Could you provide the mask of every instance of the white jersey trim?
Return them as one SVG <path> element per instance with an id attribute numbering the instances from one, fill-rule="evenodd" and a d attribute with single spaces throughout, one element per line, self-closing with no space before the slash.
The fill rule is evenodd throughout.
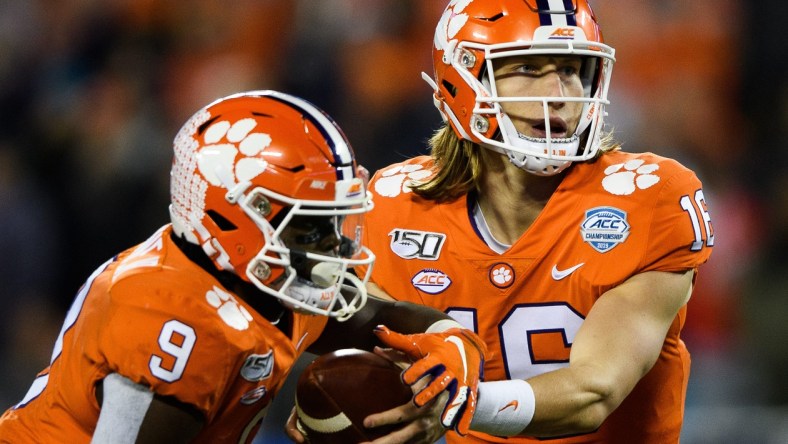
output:
<path id="1" fill-rule="evenodd" d="M 503 254 L 512 247 L 510 245 L 504 244 L 497 240 L 491 233 L 488 225 L 479 205 L 475 201 L 472 212 L 473 218 L 477 229 L 483 240 L 488 246 L 490 249 L 499 254 Z"/>

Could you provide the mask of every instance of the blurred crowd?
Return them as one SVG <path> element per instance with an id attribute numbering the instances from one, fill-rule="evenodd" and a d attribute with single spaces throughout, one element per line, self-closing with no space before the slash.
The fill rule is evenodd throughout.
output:
<path id="1" fill-rule="evenodd" d="M 304 97 L 330 113 L 344 129 L 361 163 L 371 170 L 425 151 L 425 141 L 441 123 L 420 72 L 431 72 L 432 33 L 447 0 L 180 0 L 30 0 L 22 2 L 0 1 L 0 333 L 0 411 L 22 398 L 35 374 L 46 366 L 68 304 L 92 269 L 118 252 L 141 241 L 168 219 L 171 140 L 182 123 L 199 108 L 218 97 L 243 90 L 276 89 Z M 786 9 L 785 1 L 703 0 L 592 0 L 609 44 L 617 49 L 608 122 L 627 151 L 650 151 L 675 158 L 696 171 L 703 182 L 715 229 L 715 253 L 699 275 L 683 336 L 693 356 L 685 432 L 687 442 L 788 442 L 788 253 L 788 146 L 788 44 L 779 21 Z"/>

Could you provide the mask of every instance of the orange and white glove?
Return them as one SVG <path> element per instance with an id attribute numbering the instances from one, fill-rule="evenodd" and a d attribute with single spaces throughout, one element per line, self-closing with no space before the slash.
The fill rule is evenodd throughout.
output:
<path id="1" fill-rule="evenodd" d="M 402 378 L 405 383 L 411 385 L 428 376 L 433 377 L 427 386 L 416 394 L 413 402 L 419 407 L 436 398 L 444 391 L 448 391 L 449 397 L 441 416 L 442 425 L 447 428 L 452 428 L 462 436 L 468 433 L 476 406 L 477 386 L 481 378 L 484 361 L 487 355 L 487 349 L 480 337 L 468 329 L 456 327 L 439 332 L 404 335 L 390 330 L 383 325 L 375 328 L 375 335 L 386 345 L 403 352 L 416 362 L 403 372 Z"/>

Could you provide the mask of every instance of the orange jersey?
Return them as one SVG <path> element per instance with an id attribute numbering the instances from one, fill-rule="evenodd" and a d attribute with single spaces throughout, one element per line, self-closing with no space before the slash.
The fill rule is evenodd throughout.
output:
<path id="1" fill-rule="evenodd" d="M 569 353 L 576 332 L 599 296 L 636 274 L 648 271 L 678 271 L 695 269 L 709 258 L 714 233 L 699 180 L 694 173 L 672 160 L 650 154 L 612 152 L 593 162 L 574 165 L 530 228 L 506 251 L 498 254 L 481 238 L 485 233 L 473 219 L 474 204 L 467 197 L 441 204 L 421 199 L 407 188 L 408 179 L 425 179 L 433 162 L 427 157 L 420 157 L 377 171 L 369 186 L 374 192 L 375 209 L 365 217 L 364 243 L 378 256 L 371 280 L 396 299 L 429 305 L 450 314 L 463 325 L 481 334 L 493 354 L 484 367 L 484 380 L 525 379 L 568 365 Z M 683 307 L 670 328 L 657 363 L 595 433 L 546 441 L 564 443 L 655 443 L 679 442 L 690 359 L 680 335 L 687 308 Z M 534 442 L 529 438 L 502 439 L 486 436 L 489 442 Z M 459 439 L 449 434 L 449 443 Z"/>
<path id="2" fill-rule="evenodd" d="M 117 373 L 148 387 L 157 394 L 174 397 L 193 406 L 203 414 L 204 427 L 194 442 L 211 443 L 251 442 L 274 395 L 283 383 L 295 360 L 321 333 L 328 318 L 294 314 L 292 336 L 288 337 L 207 272 L 188 259 L 170 238 L 170 227 L 166 226 L 144 243 L 119 255 L 96 270 L 82 288 L 68 313 L 54 350 L 50 366 L 40 373 L 22 402 L 8 410 L 0 419 L 0 442 L 19 443 L 61 442 L 86 443 L 90 441 L 100 413 L 95 394 L 95 385 L 110 373 Z"/>

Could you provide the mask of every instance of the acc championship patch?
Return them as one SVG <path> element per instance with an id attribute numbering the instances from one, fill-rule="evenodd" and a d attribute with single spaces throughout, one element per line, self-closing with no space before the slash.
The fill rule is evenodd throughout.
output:
<path id="1" fill-rule="evenodd" d="M 627 220 L 627 213 L 621 210 L 613 207 L 598 207 L 586 211 L 586 218 L 581 225 L 581 232 L 584 242 L 588 243 L 596 250 L 601 253 L 605 253 L 626 240 L 630 231 L 630 226 Z"/>
<path id="2" fill-rule="evenodd" d="M 440 233 L 428 232 L 395 228 L 389 233 L 390 239 L 390 247 L 393 252 L 403 259 L 411 259 L 434 260 L 438 259 L 446 238 L 446 234 Z"/>
<path id="3" fill-rule="evenodd" d="M 411 279 L 412 284 L 421 291 L 430 294 L 437 294 L 442 292 L 448 288 L 452 282 L 448 275 L 441 271 L 434 269 L 423 269 Z"/>

